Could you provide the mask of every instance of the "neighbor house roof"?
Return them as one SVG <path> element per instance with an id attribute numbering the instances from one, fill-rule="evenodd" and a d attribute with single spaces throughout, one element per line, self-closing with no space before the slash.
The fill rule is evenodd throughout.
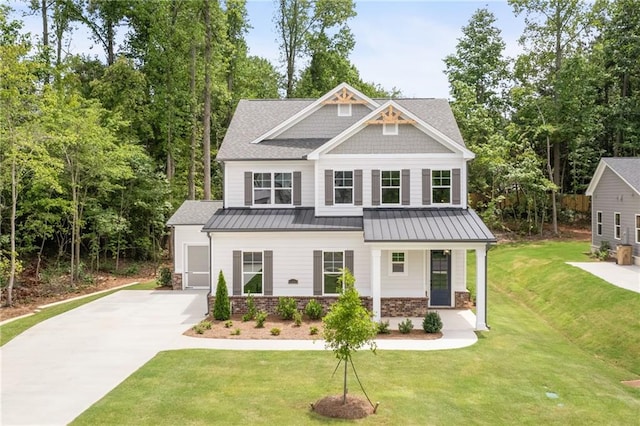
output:
<path id="1" fill-rule="evenodd" d="M 167 226 L 184 225 L 204 225 L 218 209 L 223 207 L 223 201 L 212 201 L 186 200 L 175 212 L 167 222 Z"/>
<path id="2" fill-rule="evenodd" d="M 489 243 L 497 241 L 495 237 L 472 209 L 445 208 L 413 209 L 399 209 L 364 209 L 363 215 L 364 235 L 365 242 L 485 242 Z"/>
<path id="3" fill-rule="evenodd" d="M 640 195 L 640 157 L 603 157 L 600 161 L 592 179 L 586 191 L 586 195 L 592 196 L 605 169 L 608 168 L 621 178 L 627 185 Z"/>
<path id="4" fill-rule="evenodd" d="M 362 217 L 353 216 L 345 217 L 316 217 L 313 208 L 260 209 L 234 208 L 227 208 L 216 212 L 205 225 L 201 231 L 206 232 L 229 232 L 302 231 L 362 231 Z"/>
<path id="5" fill-rule="evenodd" d="M 305 159 L 307 154 L 313 151 L 329 140 L 312 132 L 304 138 L 296 139 L 282 139 L 264 140 L 258 143 L 252 143 L 269 131 L 313 104 L 317 100 L 309 99 L 283 99 L 279 100 L 243 100 L 239 102 L 216 158 L 221 161 L 236 160 Z M 396 103 L 409 111 L 426 123 L 432 126 L 454 142 L 464 147 L 464 142 L 448 102 L 444 99 L 420 98 L 422 99 L 393 99 Z M 381 99 L 374 99 L 382 105 L 389 100 Z M 354 117 L 354 123 L 358 120 Z"/>

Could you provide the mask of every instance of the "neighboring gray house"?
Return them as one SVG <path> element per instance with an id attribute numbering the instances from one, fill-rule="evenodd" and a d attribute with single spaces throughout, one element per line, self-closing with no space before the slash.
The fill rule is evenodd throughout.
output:
<path id="1" fill-rule="evenodd" d="M 423 316 L 428 308 L 462 308 L 471 297 L 467 288 L 467 251 L 475 251 L 477 330 L 486 329 L 486 252 L 496 239 L 467 203 L 467 162 L 475 157 L 466 147 L 446 99 L 372 99 L 344 83 L 318 99 L 240 100 L 217 156 L 224 171 L 223 207 L 199 213 L 199 202 L 186 202 L 168 223 L 175 231 L 175 272 L 184 287 L 202 285 L 206 276 L 211 295 L 215 294 L 218 272 L 224 272 L 234 313 L 245 310 L 247 294 L 253 294 L 257 307 L 273 311 L 279 296 L 295 297 L 300 309 L 312 297 L 326 306 L 337 298 L 339 269 L 350 268 L 356 279 L 356 288 L 376 318 L 396 316 Z"/>
<path id="2" fill-rule="evenodd" d="M 634 263 L 640 266 L 640 157 L 632 158 L 602 158 L 587 189 L 586 194 L 592 197 L 592 250 L 598 250 L 603 242 L 607 242 L 614 251 L 619 244 L 631 245 Z"/>

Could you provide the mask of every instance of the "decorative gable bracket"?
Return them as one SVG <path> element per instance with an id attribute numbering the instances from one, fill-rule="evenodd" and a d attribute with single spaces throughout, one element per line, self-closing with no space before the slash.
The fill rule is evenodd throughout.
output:
<path id="1" fill-rule="evenodd" d="M 342 87 L 341 89 L 334 93 L 334 95 L 328 99 L 322 101 L 322 105 L 328 105 L 333 104 L 342 105 L 365 104 L 370 103 L 366 100 L 362 99 L 356 99 L 354 93 L 349 90 L 345 87 Z"/>
<path id="2" fill-rule="evenodd" d="M 395 124 L 414 124 L 417 122 L 412 119 L 408 119 L 402 116 L 402 112 L 393 107 L 393 105 L 389 105 L 388 107 L 381 111 L 379 117 L 367 121 L 366 124 L 382 125 Z"/>

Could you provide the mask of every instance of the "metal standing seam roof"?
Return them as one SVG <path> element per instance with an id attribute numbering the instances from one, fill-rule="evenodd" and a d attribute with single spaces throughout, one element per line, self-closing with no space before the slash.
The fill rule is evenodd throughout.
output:
<path id="1" fill-rule="evenodd" d="M 167 222 L 167 226 L 184 225 L 204 225 L 211 217 L 215 212 L 223 207 L 223 202 L 218 200 L 213 201 L 195 200 L 186 200 L 174 213 Z"/>
<path id="2" fill-rule="evenodd" d="M 358 216 L 342 217 L 316 217 L 313 208 L 252 209 L 243 208 L 229 208 L 218 210 L 203 227 L 202 232 L 256 232 L 279 231 L 363 231 L 362 217 Z"/>
<path id="3" fill-rule="evenodd" d="M 363 215 L 364 237 L 365 242 L 495 242 L 496 238 L 472 209 L 447 208 L 377 209 L 364 209 Z"/>

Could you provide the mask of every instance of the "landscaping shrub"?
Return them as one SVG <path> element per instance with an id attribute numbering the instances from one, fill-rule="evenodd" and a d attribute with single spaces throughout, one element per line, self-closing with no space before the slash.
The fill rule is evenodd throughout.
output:
<path id="1" fill-rule="evenodd" d="M 318 327 L 314 326 L 311 326 L 310 329 L 310 335 L 316 335 L 320 332 L 319 331 Z"/>
<path id="2" fill-rule="evenodd" d="M 280 328 L 275 327 L 271 329 L 270 332 L 271 335 L 276 336 L 280 335 L 281 330 L 280 329 Z"/>
<path id="3" fill-rule="evenodd" d="M 280 297 L 278 300 L 278 304 L 276 308 L 276 312 L 281 318 L 285 320 L 292 320 L 294 315 L 297 311 L 297 305 L 295 299 L 288 297 Z"/>
<path id="4" fill-rule="evenodd" d="M 231 315 L 230 308 L 230 303 L 229 298 L 228 291 L 225 279 L 222 271 L 220 271 L 219 274 L 214 305 L 214 310 L 213 315 L 216 320 L 224 321 L 229 319 Z"/>
<path id="5" fill-rule="evenodd" d="M 241 329 L 237 328 L 235 329 L 231 332 L 231 335 L 236 335 L 236 336 L 241 334 Z"/>
<path id="6" fill-rule="evenodd" d="M 296 327 L 300 327 L 302 323 L 302 313 L 298 311 L 296 311 L 293 316 L 294 323 Z"/>
<path id="7" fill-rule="evenodd" d="M 321 304 L 315 299 L 311 299 L 305 307 L 304 312 L 309 318 L 313 320 L 317 320 L 321 318 L 323 314 L 323 308 Z"/>
<path id="8" fill-rule="evenodd" d="M 242 316 L 242 321 L 244 322 L 249 321 L 255 319 L 255 318 L 257 311 L 255 304 L 255 301 L 252 294 L 248 293 L 247 299 L 246 301 L 247 309 L 247 313 Z"/>
<path id="9" fill-rule="evenodd" d="M 198 334 L 203 334 L 204 332 L 204 328 L 202 328 L 200 324 L 197 324 L 193 326 L 193 328 L 194 332 Z"/>
<path id="10" fill-rule="evenodd" d="M 266 311 L 261 310 L 257 312 L 255 316 L 256 324 L 256 328 L 263 328 L 268 315 Z"/>
<path id="11" fill-rule="evenodd" d="M 611 248 L 610 243 L 607 241 L 601 241 L 600 247 L 599 248 L 596 252 L 595 254 L 599 260 L 604 261 L 606 261 L 609 257 L 610 253 L 609 252 Z"/>
<path id="12" fill-rule="evenodd" d="M 438 312 L 432 311 L 427 313 L 423 321 L 423 330 L 427 333 L 437 333 L 441 331 L 443 325 L 440 317 Z"/>
<path id="13" fill-rule="evenodd" d="M 231 328 L 233 325 L 233 321 L 229 320 L 228 320 L 224 323 L 224 327 L 227 328 Z"/>
<path id="14" fill-rule="evenodd" d="M 377 334 L 390 334 L 390 325 L 388 320 L 384 321 L 379 321 L 377 325 Z"/>
<path id="15" fill-rule="evenodd" d="M 398 328 L 401 334 L 409 334 L 414 327 L 413 323 L 412 322 L 409 318 L 406 318 L 406 319 L 399 323 Z"/>
<path id="16" fill-rule="evenodd" d="M 158 276 L 158 282 L 161 286 L 166 287 L 171 287 L 172 283 L 172 273 L 170 268 L 166 266 L 164 266 L 160 268 Z"/>

